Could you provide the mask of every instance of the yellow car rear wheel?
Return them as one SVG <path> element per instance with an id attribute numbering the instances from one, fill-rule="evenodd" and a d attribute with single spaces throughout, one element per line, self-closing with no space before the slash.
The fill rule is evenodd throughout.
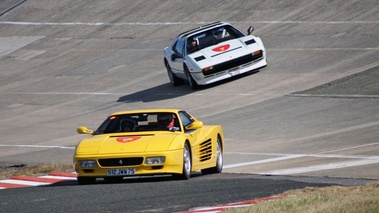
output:
<path id="1" fill-rule="evenodd" d="M 217 141 L 216 160 L 216 166 L 211 168 L 201 170 L 202 174 L 206 174 L 221 173 L 223 166 L 223 156 L 222 151 L 221 140 L 219 136 L 217 140 Z"/>

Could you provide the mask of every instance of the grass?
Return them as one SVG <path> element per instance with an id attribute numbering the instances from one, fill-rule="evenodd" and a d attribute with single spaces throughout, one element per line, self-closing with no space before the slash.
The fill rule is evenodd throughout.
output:
<path id="1" fill-rule="evenodd" d="M 311 213 L 370 213 L 379 213 L 379 181 L 375 181 L 361 186 L 335 186 L 319 188 L 309 187 L 303 189 L 291 190 L 283 193 L 278 196 L 282 198 L 261 203 L 248 207 L 230 209 L 224 212 L 229 213 L 248 213 L 253 212 L 276 213 L 304 213 L 302 212 Z"/>
<path id="2" fill-rule="evenodd" d="M 58 172 L 74 172 L 74 166 L 70 164 L 66 164 L 53 163 L 49 164 L 45 164 L 27 165 L 23 164 L 7 166 L 0 166 L 0 180 L 3 179 L 7 179 L 13 176 L 40 176 L 45 175 L 53 171 Z"/>

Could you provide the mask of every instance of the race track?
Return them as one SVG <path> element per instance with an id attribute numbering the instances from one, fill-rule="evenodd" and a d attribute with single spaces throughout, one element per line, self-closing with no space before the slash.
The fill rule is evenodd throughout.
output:
<path id="1" fill-rule="evenodd" d="M 5 167 L 13 165 L 55 162 L 71 163 L 75 145 L 86 136 L 76 134 L 76 128 L 81 124 L 95 129 L 108 114 L 116 111 L 140 108 L 184 108 L 207 124 L 222 124 L 226 139 L 224 173 L 237 173 L 305 177 L 322 177 L 379 179 L 379 26 L 379 7 L 376 1 L 325 1 L 321 0 L 309 1 L 278 2 L 274 0 L 262 1 L 163 1 L 151 0 L 147 1 L 113 0 L 109 1 L 89 0 L 78 1 L 66 0 L 58 1 L 46 0 L 0 1 L 0 56 L 0 166 Z M 163 61 L 163 50 L 179 32 L 219 20 L 229 22 L 245 31 L 252 24 L 255 28 L 254 34 L 262 38 L 267 50 L 268 66 L 256 73 L 242 76 L 193 91 L 186 84 L 175 88 L 169 83 Z"/>

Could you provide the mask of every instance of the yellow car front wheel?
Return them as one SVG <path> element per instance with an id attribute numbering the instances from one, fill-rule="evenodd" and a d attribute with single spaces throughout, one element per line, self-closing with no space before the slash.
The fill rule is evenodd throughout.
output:
<path id="1" fill-rule="evenodd" d="M 174 179 L 181 180 L 186 180 L 190 178 L 191 174 L 192 165 L 191 158 L 191 154 L 190 149 L 188 143 L 185 143 L 183 150 L 183 165 L 182 174 L 174 174 L 172 175 Z"/>

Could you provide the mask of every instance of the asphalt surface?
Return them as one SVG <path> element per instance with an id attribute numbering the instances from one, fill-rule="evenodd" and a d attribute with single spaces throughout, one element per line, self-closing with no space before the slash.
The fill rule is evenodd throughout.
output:
<path id="1" fill-rule="evenodd" d="M 153 205 L 142 209 L 149 211 L 158 206 L 168 212 L 186 209 L 190 207 L 248 199 L 275 194 L 287 189 L 322 184 L 334 184 L 353 185 L 379 179 L 379 100 L 378 95 L 379 40 L 379 7 L 376 1 L 297 1 L 291 2 L 263 1 L 156 1 L 79 1 L 65 0 L 61 1 L 43 0 L 11 1 L 0 1 L 0 44 L 0 168 L 16 165 L 30 165 L 38 163 L 71 163 L 75 145 L 86 136 L 76 134 L 76 128 L 81 124 L 95 129 L 108 114 L 121 110 L 141 108 L 173 107 L 186 109 L 207 124 L 222 124 L 225 134 L 225 166 L 222 174 L 195 178 L 189 182 L 173 181 L 150 181 L 139 183 L 79 186 L 74 183 L 52 187 L 38 187 L 0 191 L 1 201 L 0 211 L 10 210 L 17 203 L 18 210 L 40 211 L 55 207 L 83 211 L 81 204 L 85 202 L 100 206 L 102 211 L 118 211 L 122 208 L 137 207 L 126 211 L 142 211 L 139 207 L 148 199 Z M 230 22 L 244 31 L 252 24 L 255 28 L 254 34 L 262 38 L 267 50 L 269 66 L 257 72 L 192 91 L 186 84 L 175 88 L 170 85 L 163 63 L 163 48 L 168 45 L 179 32 L 218 20 Z M 189 190 L 175 196 L 182 198 L 172 201 L 170 194 L 181 189 Z M 133 199 L 125 191 L 134 190 L 141 199 Z M 148 194 L 157 190 L 166 196 Z M 126 205 L 119 204 L 126 200 L 132 200 Z M 70 208 L 65 203 L 74 203 Z M 106 192 L 111 194 L 99 198 Z"/>
<path id="2" fill-rule="evenodd" d="M 316 95 L 327 97 L 363 98 L 378 98 L 379 92 L 379 67 L 378 66 L 359 73 L 353 74 L 331 82 L 303 91 L 296 92 L 292 94 L 300 94 L 318 96 Z"/>
<path id="3" fill-rule="evenodd" d="M 252 175 L 238 175 L 219 174 L 215 175 L 199 176 L 194 175 L 189 181 L 174 181 L 167 177 L 149 178 L 125 180 L 121 183 L 110 184 L 106 184 L 101 181 L 94 185 L 78 185 L 73 181 L 46 186 L 1 190 L 1 207 L 0 212 L 179 212 L 201 207 L 208 207 L 272 196 L 288 190 L 304 188 L 305 187 L 324 187 L 331 184 L 298 182 L 293 180 L 285 179 L 279 179 L 274 181 L 258 178 Z M 193 193 L 195 189 L 198 193 Z"/>

